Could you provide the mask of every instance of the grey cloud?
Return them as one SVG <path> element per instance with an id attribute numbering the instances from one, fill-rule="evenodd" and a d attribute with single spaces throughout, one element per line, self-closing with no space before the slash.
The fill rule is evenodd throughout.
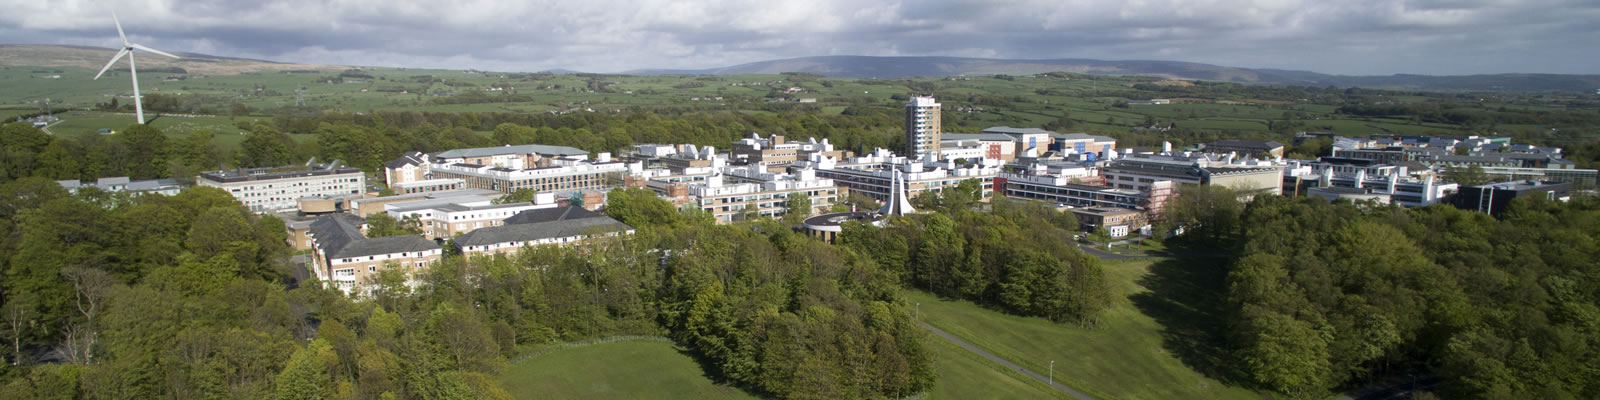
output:
<path id="1" fill-rule="evenodd" d="M 554 1 L 483 0 L 450 4 L 416 0 L 320 0 L 256 1 L 226 0 L 196 3 L 158 2 L 156 9 L 122 9 L 130 34 L 157 48 L 294 62 L 512 70 L 562 68 L 606 72 L 645 68 L 705 68 L 769 59 L 818 55 L 940 55 L 1029 58 L 1171 59 L 1236 66 L 1302 69 L 1344 74 L 1541 72 L 1596 73 L 1600 32 L 1600 3 L 1587 0 L 1532 0 L 1516 2 L 1477 0 L 1118 0 L 882 1 L 821 0 L 786 2 L 640 0 Z M 78 1 L 51 2 L 0 0 L 0 42 L 110 45 L 115 39 L 105 7 Z"/>

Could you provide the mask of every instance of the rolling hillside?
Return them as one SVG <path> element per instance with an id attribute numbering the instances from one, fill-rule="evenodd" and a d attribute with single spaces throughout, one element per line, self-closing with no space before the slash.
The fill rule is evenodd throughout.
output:
<path id="1" fill-rule="evenodd" d="M 1177 61 L 1140 60 L 1047 59 L 1033 60 L 933 57 L 818 56 L 763 61 L 718 68 L 700 69 L 650 69 L 627 71 L 625 75 L 727 75 L 799 72 L 846 78 L 890 78 L 994 75 L 999 74 L 1023 75 L 1057 71 L 1090 74 L 1150 76 L 1169 79 L 1308 86 L 1323 86 L 1440 91 L 1559 91 L 1593 93 L 1600 88 L 1600 75 L 1527 74 L 1523 73 L 1452 76 L 1401 74 L 1382 76 L 1357 76 L 1333 75 L 1307 71 L 1245 68 Z M 0 44 L 0 66 L 45 67 L 77 67 L 97 70 L 115 53 L 114 49 L 80 46 L 18 44 L 12 45 Z M 187 53 L 181 53 L 185 58 L 177 61 L 157 56 L 140 56 L 139 62 L 154 72 L 156 68 L 178 67 L 195 74 L 226 75 L 253 72 L 305 70 L 335 70 L 347 68 L 343 66 L 298 64 Z M 548 73 L 573 74 L 580 72 L 556 68 Z"/>
<path id="2" fill-rule="evenodd" d="M 282 63 L 270 61 L 222 57 L 190 53 L 174 53 L 185 58 L 175 59 L 140 52 L 137 56 L 141 70 L 177 67 L 191 73 L 217 75 L 227 75 L 250 72 L 297 70 L 325 70 L 346 68 L 341 66 Z M 14 44 L 0 44 L 0 66 L 57 67 L 77 67 L 88 68 L 98 71 L 116 53 L 117 49 L 81 46 Z M 126 60 L 118 63 L 121 69 L 126 70 Z"/>
<path id="3" fill-rule="evenodd" d="M 1504 74 L 1453 76 L 1437 76 L 1402 74 L 1383 76 L 1345 76 L 1303 71 L 1240 68 L 1188 62 L 1140 60 L 1111 61 L 1084 59 L 1019 60 L 943 57 L 822 56 L 764 61 L 719 68 L 692 70 L 636 70 L 628 73 L 643 75 L 697 75 L 774 74 L 784 72 L 812 73 L 832 77 L 885 78 L 1009 74 L 1030 74 L 1059 71 L 1092 74 L 1151 76 L 1174 79 L 1220 81 L 1250 84 L 1269 84 L 1456 91 L 1557 91 L 1592 92 L 1600 87 L 1600 75 L 1520 74 Z"/>

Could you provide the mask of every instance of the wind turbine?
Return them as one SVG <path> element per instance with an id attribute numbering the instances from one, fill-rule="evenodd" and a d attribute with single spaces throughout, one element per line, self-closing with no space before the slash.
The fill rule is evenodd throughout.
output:
<path id="1" fill-rule="evenodd" d="M 136 67 L 133 55 L 135 49 L 141 50 L 177 59 L 181 57 L 135 43 L 129 42 L 114 12 L 113 17 L 120 38 L 124 47 L 110 60 L 94 78 L 96 80 L 106 72 L 110 67 L 124 56 L 128 57 L 133 86 L 133 96 L 135 100 L 137 124 L 145 124 L 142 109 L 142 99 L 139 90 Z"/>

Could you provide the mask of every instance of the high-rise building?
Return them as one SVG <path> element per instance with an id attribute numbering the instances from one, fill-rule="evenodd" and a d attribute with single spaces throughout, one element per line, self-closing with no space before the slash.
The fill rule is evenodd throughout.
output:
<path id="1" fill-rule="evenodd" d="M 906 133 L 907 145 L 906 156 L 913 159 L 920 159 L 924 157 L 931 160 L 939 157 L 941 142 L 941 113 L 940 105 L 932 96 L 919 96 L 910 100 L 906 107 Z"/>

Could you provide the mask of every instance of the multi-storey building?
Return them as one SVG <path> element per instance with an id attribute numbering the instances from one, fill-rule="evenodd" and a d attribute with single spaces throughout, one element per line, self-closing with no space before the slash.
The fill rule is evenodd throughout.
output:
<path id="1" fill-rule="evenodd" d="M 1170 154 L 1166 155 L 1144 155 L 1122 158 L 1100 169 L 1108 185 L 1123 189 L 1149 191 L 1156 182 L 1167 181 L 1183 184 L 1224 186 L 1248 192 L 1277 194 L 1281 192 L 1282 180 L 1282 168 L 1277 166 L 1236 164 L 1225 162 L 1213 162 L 1203 156 Z"/>
<path id="2" fill-rule="evenodd" d="M 555 146 L 530 144 L 526 145 L 457 149 L 437 153 L 432 156 L 435 163 L 451 164 L 455 163 L 472 164 L 515 169 L 527 169 L 550 166 L 557 159 L 580 160 L 587 159 L 589 153 L 580 149 L 564 146 Z"/>
<path id="3" fill-rule="evenodd" d="M 396 194 L 412 194 L 438 192 L 465 189 L 465 181 L 461 179 L 428 179 L 401 183 L 391 184 L 390 190 Z"/>
<path id="4" fill-rule="evenodd" d="M 895 171 L 904 171 L 904 185 L 909 198 L 915 198 L 926 192 L 938 192 L 968 180 L 978 180 L 983 199 L 992 196 L 994 188 L 994 179 L 1000 171 L 997 160 L 989 160 L 967 166 L 960 166 L 949 163 L 940 163 L 930 170 L 922 163 L 896 157 L 891 161 L 836 163 L 830 160 L 817 161 L 817 176 L 834 180 L 837 185 L 853 193 L 862 193 L 880 202 L 888 200 L 891 196 Z"/>
<path id="5" fill-rule="evenodd" d="M 1437 180 L 1435 174 L 1427 170 L 1417 172 L 1409 171 L 1407 167 L 1377 164 L 1352 166 L 1349 159 L 1326 157 L 1316 162 L 1289 160 L 1283 171 L 1282 193 L 1286 195 L 1311 195 L 1310 188 L 1345 188 L 1354 190 L 1320 190 L 1321 197 L 1336 196 L 1347 198 L 1376 198 L 1380 196 L 1388 196 L 1386 202 L 1408 206 L 1424 206 L 1442 201 L 1457 190 L 1457 184 Z"/>
<path id="6" fill-rule="evenodd" d="M 1562 201 L 1569 201 L 1574 184 L 1567 182 L 1560 182 L 1530 180 L 1524 181 L 1494 183 L 1483 185 L 1461 187 L 1456 195 L 1451 198 L 1451 204 L 1460 209 L 1477 211 L 1497 216 L 1509 209 L 1512 201 L 1517 198 L 1542 198 L 1547 200 Z"/>
<path id="7" fill-rule="evenodd" d="M 363 232 L 365 225 L 361 218 L 348 214 L 334 214 L 321 217 L 311 223 L 308 235 L 313 252 L 309 267 L 317 279 L 348 293 L 360 293 L 362 288 L 371 282 L 380 271 L 390 268 L 398 268 L 407 274 L 408 279 L 422 269 L 437 263 L 442 255 L 441 247 L 437 243 L 415 235 L 408 235 L 374 238 L 367 238 Z"/>
<path id="8" fill-rule="evenodd" d="M 451 164 L 435 163 L 429 167 L 434 179 L 462 179 L 467 188 L 485 189 L 508 193 L 523 189 L 529 189 L 536 192 L 571 191 L 598 189 L 620 185 L 630 170 L 629 164 L 604 158 L 594 163 L 582 162 L 558 162 L 551 166 L 528 169 L 521 169 L 474 164 L 456 163 Z"/>
<path id="9" fill-rule="evenodd" d="M 1148 224 L 1148 220 L 1144 212 L 1122 208 L 1108 207 L 1073 208 L 1072 210 L 1078 221 L 1081 229 L 1085 231 L 1093 231 L 1103 227 L 1111 237 L 1123 237 L 1139 230 Z"/>
<path id="10" fill-rule="evenodd" d="M 1148 190 L 1123 189 L 1105 186 L 1074 183 L 1071 178 L 1061 176 L 1002 173 L 994 180 L 999 194 L 1013 198 L 1032 199 L 1054 202 L 1061 205 L 1076 207 L 1089 207 L 1118 208 L 1149 212 L 1153 216 L 1160 213 L 1176 187 L 1173 181 L 1160 181 L 1152 183 Z"/>
<path id="11" fill-rule="evenodd" d="M 942 128 L 940 104 L 931 96 L 918 96 L 910 100 L 906 107 L 906 156 L 913 159 L 938 160 L 941 145 L 941 136 Z"/>
<path id="12" fill-rule="evenodd" d="M 1284 146 L 1280 143 L 1275 141 L 1263 140 L 1231 139 L 1215 141 L 1204 145 L 1204 150 L 1213 153 L 1235 153 L 1265 158 L 1283 157 L 1284 153 Z"/>
<path id="13" fill-rule="evenodd" d="M 456 243 L 468 257 L 498 254 L 513 255 L 524 247 L 546 245 L 567 245 L 591 238 L 631 234 L 635 231 L 633 227 L 606 216 L 598 214 L 580 207 L 567 206 L 524 211 L 505 219 L 496 226 L 475 230 L 458 238 Z"/>
<path id="14" fill-rule="evenodd" d="M 503 196 L 500 192 L 482 189 L 463 189 L 447 191 L 396 195 L 355 199 L 350 200 L 346 210 L 364 218 L 376 213 L 387 212 L 391 207 L 412 206 L 427 204 L 442 204 L 454 202 L 488 201 Z"/>
<path id="15" fill-rule="evenodd" d="M 819 142 L 814 137 L 805 142 L 787 141 L 783 135 L 772 135 L 766 139 L 757 134 L 752 133 L 751 137 L 735 141 L 729 155 L 731 160 L 739 164 L 758 165 L 783 165 L 810 158 L 811 154 L 819 154 L 831 157 L 841 157 L 843 152 L 835 150 L 832 144 L 826 138 Z"/>
<path id="16" fill-rule="evenodd" d="M 803 169 L 795 175 L 754 171 L 747 168 L 726 168 L 722 174 L 709 177 L 704 181 L 687 184 L 687 192 L 690 204 L 715 216 L 718 222 L 732 222 L 752 208 L 762 216 L 780 217 L 787 213 L 786 202 L 791 195 L 803 195 L 809 198 L 813 208 L 812 213 L 818 210 L 826 210 L 843 198 L 841 191 L 831 179 L 819 178 L 815 170 Z"/>
<path id="17" fill-rule="evenodd" d="M 1081 133 L 1052 133 L 1050 135 L 1052 141 L 1048 149 L 1062 155 L 1073 154 L 1083 154 L 1087 160 L 1101 160 L 1115 157 L 1114 153 L 1117 151 L 1115 139 L 1109 137 L 1092 135 Z"/>
<path id="18" fill-rule="evenodd" d="M 420 152 L 409 152 L 396 159 L 385 163 L 385 182 L 390 188 L 407 183 L 428 180 L 427 168 L 430 163 L 430 156 Z"/>
<path id="19" fill-rule="evenodd" d="M 72 194 L 76 194 L 80 188 L 92 187 L 108 193 L 155 194 L 170 196 L 178 194 L 184 187 L 174 179 L 160 179 L 132 181 L 127 177 L 122 177 L 113 177 L 99 178 L 94 184 L 76 180 L 61 180 L 56 182 Z"/>
<path id="20" fill-rule="evenodd" d="M 341 166 L 336 162 L 331 164 L 226 170 L 202 172 L 196 181 L 197 185 L 216 187 L 227 191 L 253 212 L 272 212 L 297 208 L 299 198 L 310 196 L 321 196 L 338 197 L 365 192 L 365 176 L 359 168 Z"/>
<path id="21" fill-rule="evenodd" d="M 483 228 L 499 226 L 503 220 L 524 211 L 537 209 L 556 208 L 556 204 L 553 193 L 536 194 L 536 202 L 526 203 L 494 204 L 488 199 L 471 201 L 447 202 L 440 204 L 425 204 L 430 202 L 403 203 L 389 206 L 388 214 L 399 220 L 413 218 L 420 222 L 424 237 L 429 239 L 449 238 Z"/>

